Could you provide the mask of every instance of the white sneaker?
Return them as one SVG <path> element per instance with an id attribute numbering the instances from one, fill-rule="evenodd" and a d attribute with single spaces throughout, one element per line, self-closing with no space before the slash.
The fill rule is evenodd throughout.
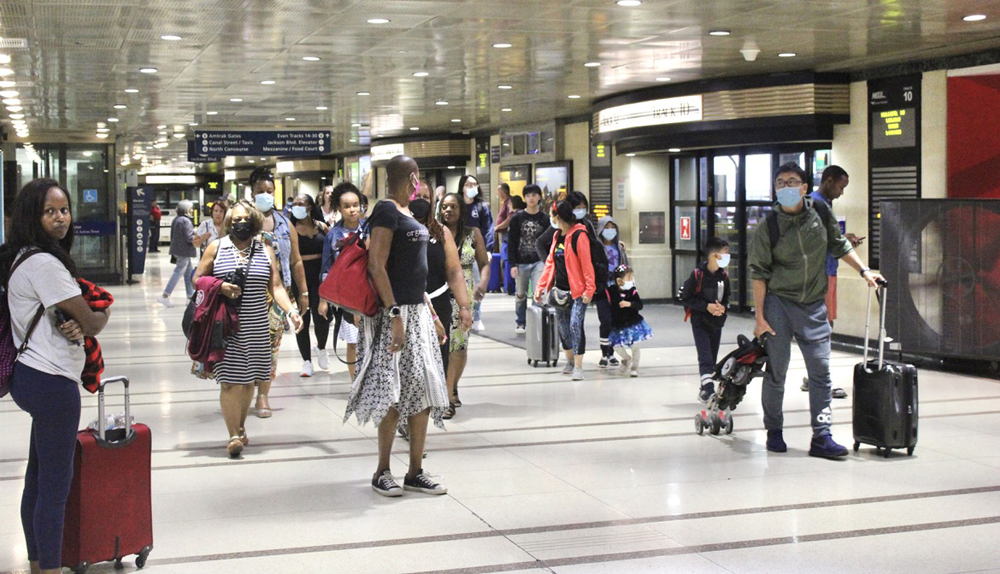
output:
<path id="1" fill-rule="evenodd" d="M 173 308 L 174 306 L 172 302 L 167 298 L 162 296 L 156 298 L 156 302 L 159 303 L 167 308 Z"/>
<path id="2" fill-rule="evenodd" d="M 562 371 L 563 376 L 564 375 L 571 375 L 574 371 L 575 367 L 573 361 L 571 360 L 567 362 Z"/>
<path id="3" fill-rule="evenodd" d="M 314 373 L 313 367 L 311 361 L 304 361 L 300 377 L 312 377 Z"/>
<path id="4" fill-rule="evenodd" d="M 573 369 L 572 374 L 572 379 L 570 380 L 583 380 L 584 378 L 584 374 L 582 368 L 577 367 Z"/>
<path id="5" fill-rule="evenodd" d="M 325 349 L 319 350 L 318 348 L 314 347 L 312 352 L 316 355 L 318 367 L 324 370 L 328 370 L 329 364 L 328 351 Z"/>
<path id="6" fill-rule="evenodd" d="M 622 359 L 620 363 L 619 370 L 620 374 L 624 374 L 629 372 L 629 368 L 631 363 L 631 359 Z"/>
<path id="7" fill-rule="evenodd" d="M 515 329 L 515 334 L 518 335 L 523 335 L 527 332 L 525 326 L 517 325 Z"/>
<path id="8" fill-rule="evenodd" d="M 472 329 L 475 332 L 480 333 L 485 331 L 485 327 L 481 319 L 480 321 L 475 322 Z"/>
<path id="9" fill-rule="evenodd" d="M 633 378 L 638 377 L 639 375 L 638 369 L 634 367 L 630 369 L 630 376 Z"/>

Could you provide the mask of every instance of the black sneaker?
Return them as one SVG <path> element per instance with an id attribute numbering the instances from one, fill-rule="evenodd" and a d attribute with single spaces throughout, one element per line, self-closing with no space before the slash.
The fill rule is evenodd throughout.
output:
<path id="1" fill-rule="evenodd" d="M 607 357 L 602 357 L 599 361 L 598 367 L 602 368 L 607 368 L 609 364 L 609 361 Z"/>
<path id="2" fill-rule="evenodd" d="M 404 484 L 403 488 L 407 491 L 419 492 L 436 495 L 442 495 L 447 493 L 447 488 L 431 479 L 429 475 L 424 473 L 423 469 L 421 469 L 412 479 L 407 475 L 404 479 Z"/>
<path id="3" fill-rule="evenodd" d="M 767 431 L 766 451 L 781 453 L 787 452 L 787 446 L 783 438 L 783 433 L 781 429 L 773 429 Z"/>
<path id="4" fill-rule="evenodd" d="M 620 365 L 619 361 L 616 357 L 612 356 L 608 358 L 608 366 L 612 368 L 614 367 L 618 367 Z"/>
<path id="5" fill-rule="evenodd" d="M 702 385 L 699 392 L 698 399 L 703 404 L 708 402 L 714 393 L 714 383 L 709 382 Z"/>
<path id="6" fill-rule="evenodd" d="M 379 494 L 388 497 L 399 497 L 403 495 L 403 491 L 393 477 L 390 470 L 385 470 L 382 474 L 372 479 L 372 489 Z"/>
<path id="7" fill-rule="evenodd" d="M 812 439 L 808 456 L 825 458 L 835 460 L 848 455 L 848 449 L 845 447 L 834 442 L 831 435 L 827 434 Z"/>

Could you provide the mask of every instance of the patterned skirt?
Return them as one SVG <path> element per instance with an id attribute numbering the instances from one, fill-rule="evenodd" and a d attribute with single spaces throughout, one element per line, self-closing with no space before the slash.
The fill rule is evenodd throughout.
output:
<path id="1" fill-rule="evenodd" d="M 353 413 L 362 426 L 370 420 L 378 427 L 390 407 L 395 407 L 403 421 L 430 408 L 430 417 L 438 428 L 444 428 L 442 416 L 449 404 L 441 355 L 430 313 L 425 305 L 401 305 L 405 334 L 404 346 L 399 353 L 389 352 L 391 340 L 391 318 L 385 308 L 375 317 L 361 317 L 359 329 L 360 333 L 357 350 L 358 363 L 356 376 L 348 401 L 344 419 L 345 423 Z"/>
<path id="2" fill-rule="evenodd" d="M 617 347 L 629 347 L 637 343 L 650 339 L 653 335 L 653 331 L 643 318 L 639 322 L 631 326 L 623 328 L 613 328 L 608 339 L 611 345 Z"/>

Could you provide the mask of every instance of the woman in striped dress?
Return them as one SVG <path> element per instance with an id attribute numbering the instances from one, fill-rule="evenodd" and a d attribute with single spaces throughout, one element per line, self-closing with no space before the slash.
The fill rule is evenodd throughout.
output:
<path id="1" fill-rule="evenodd" d="M 230 435 L 227 452 L 235 459 L 249 442 L 245 427 L 255 387 L 270 380 L 272 369 L 269 329 L 269 294 L 290 318 L 297 332 L 302 327 L 302 320 L 286 292 L 283 280 L 276 264 L 274 251 L 259 239 L 263 224 L 263 215 L 253 205 L 244 200 L 236 204 L 225 216 L 222 232 L 225 236 L 210 244 L 199 265 L 195 279 L 208 275 L 225 280 L 230 273 L 238 269 L 245 270 L 245 281 L 242 286 L 226 282 L 220 289 L 221 295 L 238 301 L 239 330 L 228 342 L 224 359 L 215 366 L 214 375 L 221 388 L 220 401 L 224 419 Z"/>

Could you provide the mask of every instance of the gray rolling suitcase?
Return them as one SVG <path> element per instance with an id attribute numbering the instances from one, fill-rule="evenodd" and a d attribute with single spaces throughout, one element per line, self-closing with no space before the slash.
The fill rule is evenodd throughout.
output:
<path id="1" fill-rule="evenodd" d="M 550 306 L 528 305 L 527 309 L 526 322 L 526 347 L 528 364 L 537 367 L 539 363 L 543 363 L 547 366 L 557 366 L 559 357 L 559 339 L 557 329 L 556 316 L 554 308 Z"/>

